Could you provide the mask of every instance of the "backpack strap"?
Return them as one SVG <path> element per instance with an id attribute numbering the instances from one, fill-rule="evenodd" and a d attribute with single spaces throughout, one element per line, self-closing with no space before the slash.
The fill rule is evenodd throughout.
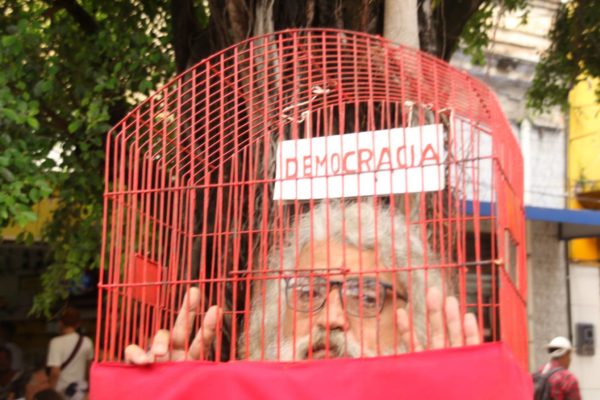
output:
<path id="1" fill-rule="evenodd" d="M 79 337 L 74 349 L 73 350 L 67 359 L 61 364 L 60 369 L 63 370 L 68 366 L 75 356 L 80 348 L 83 340 L 83 336 L 79 334 Z"/>
<path id="2" fill-rule="evenodd" d="M 547 372 L 544 374 L 544 378 L 547 379 L 548 379 L 555 373 L 564 369 L 563 367 L 558 367 L 551 369 Z"/>
<path id="3" fill-rule="evenodd" d="M 540 393 L 541 397 L 540 398 L 544 400 L 551 399 L 551 390 L 550 377 L 557 372 L 562 370 L 565 369 L 561 367 L 557 367 L 548 371 L 544 374 L 543 375 L 543 381 L 542 392 Z"/>

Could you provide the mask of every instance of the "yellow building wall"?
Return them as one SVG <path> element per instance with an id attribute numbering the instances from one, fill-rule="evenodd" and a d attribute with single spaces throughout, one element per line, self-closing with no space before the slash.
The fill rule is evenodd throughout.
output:
<path id="1" fill-rule="evenodd" d="M 571 92 L 569 98 L 570 109 L 569 116 L 568 171 L 569 180 L 568 184 L 569 193 L 574 195 L 569 197 L 569 207 L 575 209 L 593 209 L 600 210 L 600 105 L 596 96 L 596 90 L 600 87 L 597 80 L 587 79 L 578 84 Z M 574 261 L 593 262 L 600 262 L 600 240 L 596 238 L 571 240 L 570 245 L 570 259 Z"/>
<path id="2" fill-rule="evenodd" d="M 20 233 L 31 233 L 35 241 L 41 240 L 43 226 L 50 218 L 56 206 L 56 199 L 44 199 L 33 207 L 33 211 L 37 213 L 38 217 L 37 221 L 28 224 L 24 227 L 22 227 L 15 225 L 8 227 L 0 231 L 0 237 L 5 240 L 15 240 Z"/>

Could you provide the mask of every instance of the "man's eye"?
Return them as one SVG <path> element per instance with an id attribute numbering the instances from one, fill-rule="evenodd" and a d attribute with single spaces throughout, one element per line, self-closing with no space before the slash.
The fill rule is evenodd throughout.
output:
<path id="1" fill-rule="evenodd" d="M 307 301 L 313 298 L 313 299 L 318 297 L 319 296 L 319 292 L 316 287 L 306 286 L 302 286 L 300 287 L 296 287 L 295 290 L 296 295 L 299 301 Z"/>
<path id="2" fill-rule="evenodd" d="M 378 305 L 378 300 L 375 294 L 366 292 L 362 294 L 361 298 L 361 302 L 364 308 L 376 308 Z"/>

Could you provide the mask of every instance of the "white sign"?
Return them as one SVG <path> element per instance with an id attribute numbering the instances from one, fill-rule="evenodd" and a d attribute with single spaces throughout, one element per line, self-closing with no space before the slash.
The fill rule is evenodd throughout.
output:
<path id="1" fill-rule="evenodd" d="M 315 138 L 283 141 L 278 145 L 276 179 L 273 199 L 278 200 L 337 198 L 441 190 L 444 186 L 444 172 L 443 163 L 445 158 L 442 125 L 427 125 L 416 127 L 364 132 Z"/>

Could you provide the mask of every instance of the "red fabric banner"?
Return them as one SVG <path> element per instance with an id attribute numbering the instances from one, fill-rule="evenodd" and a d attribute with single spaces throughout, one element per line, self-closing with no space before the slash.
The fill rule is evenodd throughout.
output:
<path id="1" fill-rule="evenodd" d="M 161 363 L 145 367 L 138 367 L 109 363 L 96 364 L 91 368 L 91 400 L 110 399 L 246 399 L 250 400 L 311 399 L 324 398 L 349 400 L 356 399 L 458 399 L 463 400 L 502 399 L 531 400 L 533 391 L 530 375 L 522 370 L 504 343 L 492 343 L 476 346 L 423 352 L 404 355 L 363 359 L 337 359 L 312 362 L 296 362 L 290 363 L 237 361 L 228 363 L 184 362 Z"/>

